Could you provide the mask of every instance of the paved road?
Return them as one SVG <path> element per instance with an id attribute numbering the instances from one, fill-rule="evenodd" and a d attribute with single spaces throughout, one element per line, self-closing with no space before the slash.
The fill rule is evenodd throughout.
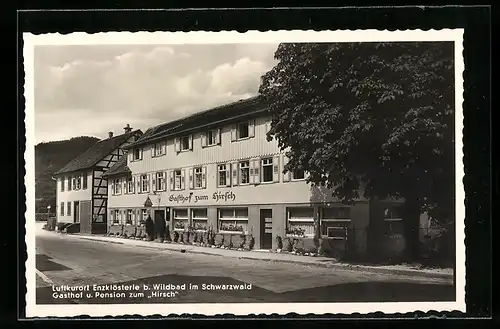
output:
<path id="1" fill-rule="evenodd" d="M 455 299 L 453 285 L 443 280 L 367 273 L 356 271 L 311 267 L 300 265 L 229 258 L 151 249 L 79 239 L 50 232 L 36 236 L 36 267 L 42 274 L 37 277 L 36 304 L 73 303 L 147 303 L 270 302 L 370 302 L 393 301 L 450 301 Z M 113 295 L 114 290 L 98 291 L 107 295 L 95 296 L 94 283 L 104 289 L 106 284 L 115 284 L 137 289 L 131 294 L 127 290 L 124 296 Z M 53 291 L 64 285 L 85 289 L 81 295 Z M 233 290 L 224 289 L 223 285 L 232 285 Z M 152 290 L 163 295 L 152 294 Z M 145 284 L 150 290 L 144 291 Z"/>

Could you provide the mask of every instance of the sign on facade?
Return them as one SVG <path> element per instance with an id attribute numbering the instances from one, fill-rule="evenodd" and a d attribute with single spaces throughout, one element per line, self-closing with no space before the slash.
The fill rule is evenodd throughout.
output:
<path id="1" fill-rule="evenodd" d="M 148 196 L 144 204 L 144 207 L 147 208 L 151 208 L 153 204 L 152 203 L 151 199 L 148 197 L 150 196 Z"/>

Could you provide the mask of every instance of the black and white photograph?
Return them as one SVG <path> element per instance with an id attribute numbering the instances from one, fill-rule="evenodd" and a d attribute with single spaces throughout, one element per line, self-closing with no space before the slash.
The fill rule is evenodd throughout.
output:
<path id="1" fill-rule="evenodd" d="M 462 146 L 463 112 L 463 72 L 462 43 L 463 29 L 446 30 L 376 31 L 165 32 L 113 33 L 23 34 L 26 112 L 26 248 L 27 317 L 177 314 L 300 314 L 441 311 L 465 310 L 464 173 Z"/>

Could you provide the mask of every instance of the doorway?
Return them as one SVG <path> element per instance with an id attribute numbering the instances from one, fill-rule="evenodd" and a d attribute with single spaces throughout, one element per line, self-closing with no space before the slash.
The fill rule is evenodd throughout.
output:
<path id="1" fill-rule="evenodd" d="M 261 209 L 260 212 L 260 223 L 261 249 L 272 249 L 272 210 L 270 209 Z"/>
<path id="2" fill-rule="evenodd" d="M 75 201 L 74 204 L 74 223 L 79 223 L 80 221 L 80 216 L 79 205 L 79 201 Z"/>

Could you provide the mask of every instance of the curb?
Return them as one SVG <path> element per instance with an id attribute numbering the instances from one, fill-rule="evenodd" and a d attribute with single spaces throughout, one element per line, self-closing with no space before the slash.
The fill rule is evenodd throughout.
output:
<path id="1" fill-rule="evenodd" d="M 310 263 L 299 260 L 281 259 L 272 259 L 258 258 L 247 256 L 233 256 L 207 252 L 199 250 L 177 249 L 166 247 L 155 246 L 155 242 L 150 245 L 152 246 L 134 245 L 139 247 L 159 250 L 165 250 L 183 253 L 188 253 L 224 257 L 271 262 L 284 263 L 325 268 L 330 268 L 334 269 L 370 273 L 419 277 L 438 279 L 444 279 L 453 280 L 453 274 L 441 273 L 435 273 L 416 270 L 392 269 L 372 267 L 364 267 L 356 265 L 350 265 L 331 263 Z M 118 241 L 102 240 L 79 235 L 67 234 L 82 239 L 98 242 L 125 245 L 129 245 L 126 243 Z"/>

